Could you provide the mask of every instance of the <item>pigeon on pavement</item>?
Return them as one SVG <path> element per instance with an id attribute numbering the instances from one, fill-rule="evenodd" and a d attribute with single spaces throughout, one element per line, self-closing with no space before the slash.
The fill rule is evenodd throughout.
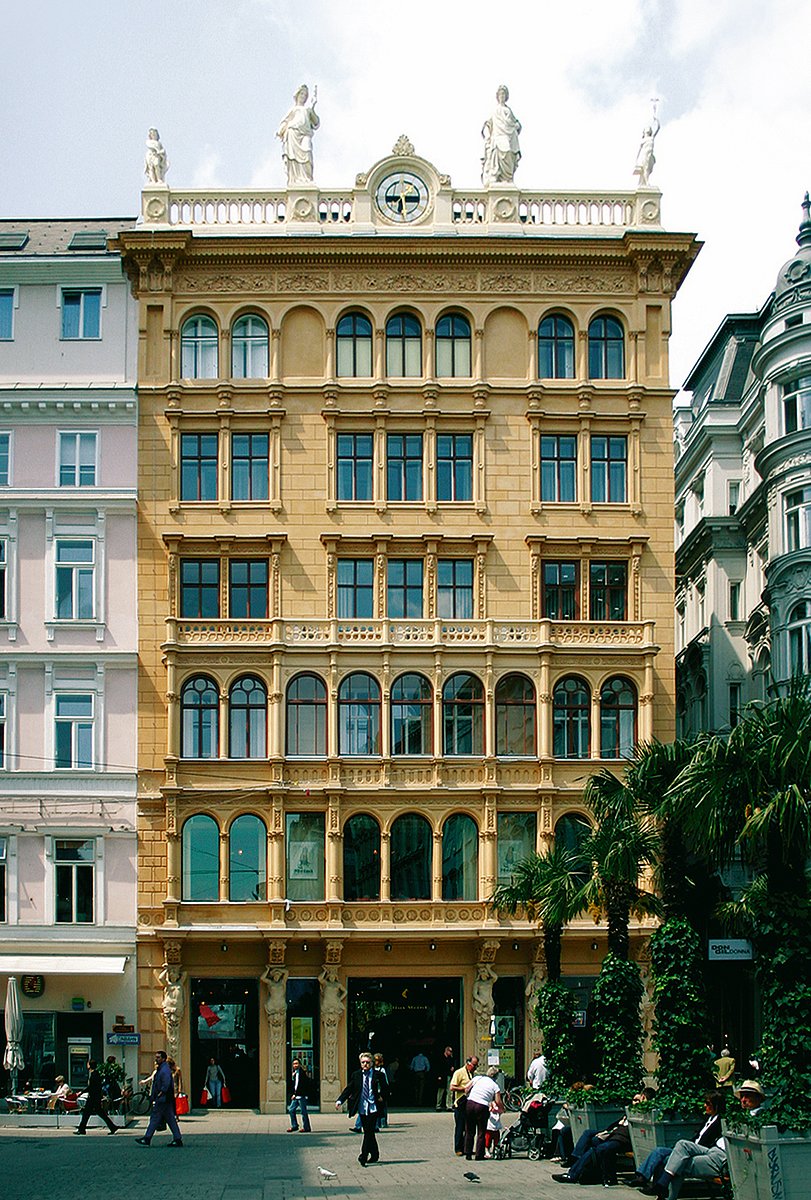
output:
<path id="1" fill-rule="evenodd" d="M 334 1172 L 320 1166 L 318 1167 L 319 1175 L 324 1179 L 332 1179 L 337 1178 L 337 1174 Z"/>
<path id="2" fill-rule="evenodd" d="M 468 1171 L 464 1173 L 464 1178 L 465 1178 L 472 1183 L 480 1181 L 480 1177 L 476 1174 Z"/>

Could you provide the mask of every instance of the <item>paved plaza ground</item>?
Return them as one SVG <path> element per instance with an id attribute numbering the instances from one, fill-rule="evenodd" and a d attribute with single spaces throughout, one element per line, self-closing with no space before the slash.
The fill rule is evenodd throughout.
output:
<path id="1" fill-rule="evenodd" d="M 389 1130 L 380 1135 L 381 1163 L 362 1169 L 357 1161 L 361 1136 L 349 1133 L 349 1120 L 335 1111 L 314 1115 L 312 1134 L 287 1134 L 285 1116 L 226 1110 L 183 1118 L 184 1149 L 167 1151 L 168 1133 L 157 1134 L 148 1150 L 135 1142 L 145 1129 L 146 1117 L 111 1137 L 104 1128 L 92 1129 L 82 1138 L 68 1130 L 0 1128 L 0 1197 L 4 1200 L 198 1200 L 314 1200 L 374 1197 L 378 1200 L 443 1200 L 470 1192 L 478 1200 L 564 1200 L 573 1190 L 551 1181 L 551 1173 L 561 1168 L 546 1161 L 528 1161 L 525 1155 L 504 1161 L 467 1162 L 453 1155 L 451 1115 L 430 1113 L 392 1113 Z M 616 1200 L 634 1200 L 640 1194 L 620 1184 L 608 1193 L 601 1185 L 576 1188 L 578 1200 L 591 1200 L 611 1194 Z M 321 1180 L 319 1165 L 336 1172 L 335 1180 Z M 463 1173 L 473 1169 L 481 1181 L 469 1182 Z M 507 1113 L 505 1126 L 515 1119 Z"/>

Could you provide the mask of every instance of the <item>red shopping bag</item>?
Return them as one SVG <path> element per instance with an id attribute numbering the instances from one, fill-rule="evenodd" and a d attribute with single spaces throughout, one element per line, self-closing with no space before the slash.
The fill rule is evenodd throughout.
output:
<path id="1" fill-rule="evenodd" d="M 229 1088 L 224 1084 L 221 1091 L 221 1100 L 223 1104 L 227 1104 L 231 1103 L 231 1094 Z"/>
<path id="2" fill-rule="evenodd" d="M 207 1088 L 205 1086 L 202 1092 L 200 1101 L 200 1105 L 204 1107 L 208 1105 L 210 1099 L 210 1095 Z"/>
<path id="3" fill-rule="evenodd" d="M 188 1098 L 185 1093 L 179 1093 L 176 1099 L 176 1115 L 186 1115 L 189 1113 L 190 1109 Z"/>

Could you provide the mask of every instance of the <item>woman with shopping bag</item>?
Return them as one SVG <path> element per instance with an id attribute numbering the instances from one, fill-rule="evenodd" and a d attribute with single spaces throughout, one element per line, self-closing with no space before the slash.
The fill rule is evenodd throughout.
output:
<path id="1" fill-rule="evenodd" d="M 230 1102 L 230 1093 L 227 1092 L 224 1074 L 215 1057 L 211 1056 L 209 1060 L 209 1064 L 206 1072 L 205 1087 L 208 1091 L 210 1100 L 213 1101 L 215 1107 L 221 1107 L 223 1102 Z M 224 1088 L 226 1090 L 227 1101 L 223 1095 Z"/>

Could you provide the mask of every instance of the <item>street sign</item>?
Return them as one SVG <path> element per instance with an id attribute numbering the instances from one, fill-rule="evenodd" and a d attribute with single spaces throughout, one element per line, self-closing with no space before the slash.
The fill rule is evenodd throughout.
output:
<path id="1" fill-rule="evenodd" d="M 746 939 L 710 939 L 708 945 L 708 959 L 712 961 L 748 961 L 753 959 L 753 951 L 751 942 Z"/>
<path id="2" fill-rule="evenodd" d="M 113 1033 L 106 1033 L 106 1041 L 108 1045 L 116 1045 L 120 1046 L 133 1045 L 140 1045 L 141 1037 L 140 1033 Z"/>

